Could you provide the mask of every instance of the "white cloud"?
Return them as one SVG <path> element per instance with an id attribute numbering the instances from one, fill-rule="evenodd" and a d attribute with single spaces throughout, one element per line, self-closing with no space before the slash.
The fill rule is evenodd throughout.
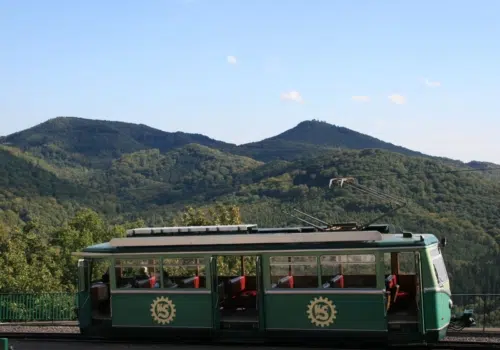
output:
<path id="1" fill-rule="evenodd" d="M 426 86 L 434 88 L 435 87 L 439 87 L 441 86 L 441 82 L 437 81 L 432 81 L 426 78 L 419 78 L 419 81 L 426 85 Z"/>
<path id="2" fill-rule="evenodd" d="M 389 100 L 394 103 L 397 104 L 405 104 L 407 100 L 406 97 L 403 96 L 398 94 L 393 94 L 389 96 L 388 95 Z"/>
<path id="3" fill-rule="evenodd" d="M 368 96 L 353 96 L 350 98 L 354 101 L 361 102 L 368 102 L 370 101 L 370 97 Z"/>
<path id="4" fill-rule="evenodd" d="M 237 60 L 235 56 L 227 56 L 227 62 L 230 64 L 237 64 Z"/>
<path id="5" fill-rule="evenodd" d="M 301 95 L 298 91 L 288 91 L 290 92 L 285 92 L 281 94 L 281 98 L 282 100 L 286 100 L 293 101 L 301 103 L 303 102 L 303 99 Z"/>
<path id="6" fill-rule="evenodd" d="M 438 81 L 431 81 L 427 79 L 424 80 L 425 84 L 429 87 L 440 87 L 441 85 L 442 84 Z"/>

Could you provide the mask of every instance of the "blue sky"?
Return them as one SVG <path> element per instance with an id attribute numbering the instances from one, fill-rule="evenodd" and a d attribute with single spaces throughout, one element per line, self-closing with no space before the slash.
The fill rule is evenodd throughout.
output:
<path id="1" fill-rule="evenodd" d="M 348 127 L 397 144 L 427 153 L 465 160 L 473 159 L 500 162 L 500 83 L 500 38 L 500 1 L 483 1 L 325 0 L 160 0 L 134 1 L 0 0 L 0 134 L 5 135 L 61 115 L 142 123 L 167 131 L 197 132 L 229 142 L 243 143 L 273 136 L 304 120 L 313 118 Z"/>

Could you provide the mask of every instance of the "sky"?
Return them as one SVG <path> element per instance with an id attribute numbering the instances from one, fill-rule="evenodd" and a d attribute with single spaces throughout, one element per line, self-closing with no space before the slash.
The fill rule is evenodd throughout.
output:
<path id="1" fill-rule="evenodd" d="M 500 1 L 359 0 L 105 0 L 68 1 L 64 0 L 0 0 L 0 136 L 36 125 L 58 115 L 142 123 L 162 130 L 201 133 L 216 139 L 239 144 L 263 139 L 280 133 L 305 120 L 316 119 L 347 127 L 402 146 L 429 154 L 468 161 L 472 159 L 500 163 L 500 20 Z"/>

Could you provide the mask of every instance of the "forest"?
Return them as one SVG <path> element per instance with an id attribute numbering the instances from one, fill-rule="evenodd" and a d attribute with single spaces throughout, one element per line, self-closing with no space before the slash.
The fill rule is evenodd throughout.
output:
<path id="1" fill-rule="evenodd" d="M 406 207 L 382 219 L 382 223 L 393 223 L 413 232 L 432 233 L 449 241 L 445 254 L 454 293 L 496 293 L 500 288 L 500 178 L 497 164 L 476 162 L 468 163 L 421 154 L 344 128 L 313 120 L 301 123 L 296 127 L 270 139 L 239 146 L 215 140 L 201 134 L 169 133 L 141 125 L 66 117 L 59 117 L 23 131 L 0 138 L 0 293 L 24 292 L 67 291 L 74 289 L 76 261 L 69 254 L 90 244 L 98 243 L 123 235 L 127 227 L 160 226 L 191 222 L 209 222 L 228 215 L 223 208 L 239 211 L 238 220 L 264 227 L 302 224 L 285 213 L 296 208 L 328 222 L 367 222 L 391 210 L 393 203 L 349 187 L 328 188 L 330 178 L 352 176 L 361 185 L 398 198 L 407 203 Z M 215 208 L 219 218 L 207 219 L 201 211 Z"/>

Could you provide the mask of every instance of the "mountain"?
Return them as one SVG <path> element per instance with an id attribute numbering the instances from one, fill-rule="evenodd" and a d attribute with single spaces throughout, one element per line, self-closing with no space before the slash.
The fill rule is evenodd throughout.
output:
<path id="1" fill-rule="evenodd" d="M 192 143 L 203 145 L 219 149 L 223 149 L 235 146 L 198 134 L 191 134 L 180 132 L 171 133 L 152 128 L 145 125 L 111 121 L 94 120 L 71 117 L 57 117 L 28 129 L 0 138 L 0 143 L 11 145 L 59 165 L 67 165 L 91 167 L 107 167 L 113 159 L 118 159 L 121 155 L 147 149 L 156 148 L 163 152 Z"/>
<path id="2" fill-rule="evenodd" d="M 237 204 L 240 208 L 245 222 L 267 226 L 299 224 L 297 220 L 286 214 L 294 207 L 327 221 L 352 221 L 367 222 L 390 210 L 391 204 L 348 187 L 328 189 L 329 178 L 352 175 L 363 185 L 377 191 L 403 198 L 409 202 L 408 207 L 381 221 L 395 223 L 415 232 L 430 232 L 449 239 L 446 255 L 455 290 L 463 292 L 484 292 L 500 287 L 500 183 L 497 177 L 468 171 L 486 167 L 495 168 L 494 164 L 474 162 L 468 163 L 428 156 L 340 127 L 317 121 L 304 122 L 277 136 L 258 142 L 238 146 L 211 139 L 203 135 L 165 132 L 142 125 L 75 118 L 55 118 L 32 128 L 2 138 L 0 148 L 0 227 L 4 230 L 13 230 L 33 221 L 48 224 L 47 232 L 56 232 L 80 208 L 93 208 L 111 223 L 126 223 L 136 219 L 144 219 L 147 225 L 170 225 L 174 216 L 186 205 L 209 206 L 217 202 Z"/>
<path id="3" fill-rule="evenodd" d="M 277 160 L 286 160 L 291 161 L 303 158 L 312 157 L 317 155 L 325 151 L 328 151 L 332 149 L 331 147 L 305 143 L 294 142 L 288 141 L 267 139 L 262 141 L 251 143 L 241 145 L 231 150 L 233 152 L 240 155 L 246 156 L 265 162 Z"/>
<path id="4" fill-rule="evenodd" d="M 299 145 L 313 145 L 319 148 L 334 148 L 357 149 L 364 149 L 368 148 L 375 149 L 383 149 L 407 155 L 416 156 L 425 156 L 424 154 L 404 148 L 352 130 L 347 128 L 334 125 L 325 122 L 314 120 L 301 122 L 295 127 L 273 137 L 257 142 L 243 145 L 246 148 L 267 148 L 268 145 L 274 146 L 279 144 L 290 145 L 290 149 Z"/>

